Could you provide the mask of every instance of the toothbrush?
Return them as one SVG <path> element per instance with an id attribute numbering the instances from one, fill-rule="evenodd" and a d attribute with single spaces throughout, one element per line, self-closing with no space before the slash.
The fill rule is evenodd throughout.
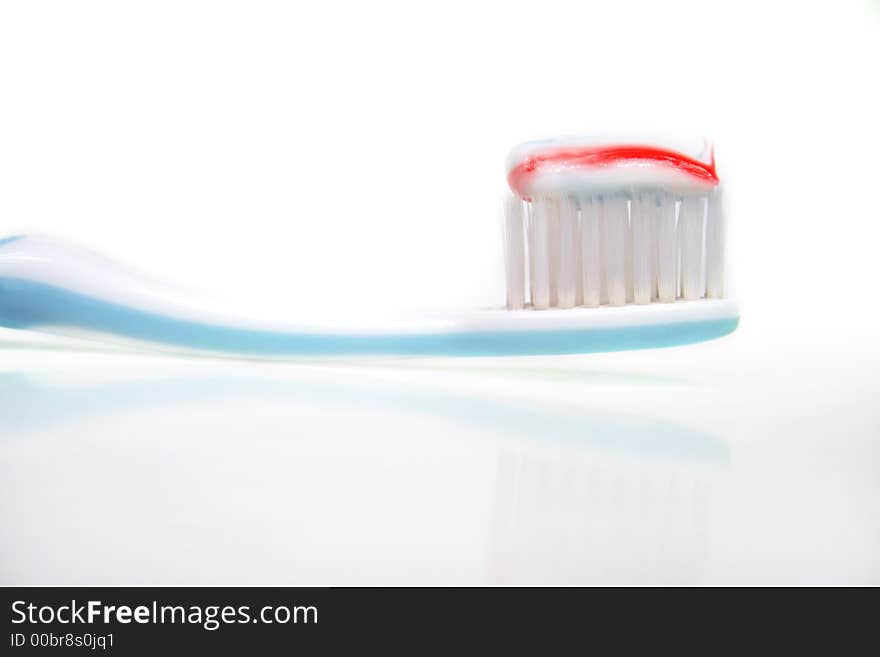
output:
<path id="1" fill-rule="evenodd" d="M 169 349 L 237 356 L 286 357 L 351 355 L 476 356 L 583 353 L 672 346 L 713 339 L 732 332 L 738 324 L 737 306 L 724 295 L 724 230 L 719 183 L 712 149 L 707 143 L 675 144 L 569 138 L 526 143 L 513 150 L 507 163 L 510 192 L 504 203 L 506 305 L 449 316 L 390 321 L 385 325 L 277 324 L 236 317 L 147 279 L 93 253 L 45 237 L 17 236 L 0 239 L 0 326 Z"/>

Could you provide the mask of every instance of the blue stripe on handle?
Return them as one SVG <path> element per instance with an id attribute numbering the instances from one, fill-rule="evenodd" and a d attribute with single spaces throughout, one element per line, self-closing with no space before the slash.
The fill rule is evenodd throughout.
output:
<path id="1" fill-rule="evenodd" d="M 609 328 L 553 329 L 525 331 L 472 331 L 411 334 L 325 334 L 295 333 L 231 327 L 181 319 L 132 308 L 56 287 L 21 279 L 0 278 L 0 325 L 11 328 L 53 330 L 70 328 L 113 335 L 180 348 L 248 356 L 410 355 L 415 356 L 491 356 L 588 353 L 665 347 L 705 341 L 731 333 L 738 326 L 738 318 L 683 322 L 671 324 Z"/>

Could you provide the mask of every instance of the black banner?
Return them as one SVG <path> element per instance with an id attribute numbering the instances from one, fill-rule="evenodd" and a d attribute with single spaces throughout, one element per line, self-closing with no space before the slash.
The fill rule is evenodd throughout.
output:
<path id="1" fill-rule="evenodd" d="M 611 640 L 617 649 L 647 645 L 680 649 L 689 646 L 711 650 L 719 639 L 728 647 L 758 635 L 765 649 L 778 638 L 784 646 L 807 630 L 831 626 L 827 605 L 805 613 L 808 594 L 792 589 L 742 595 L 743 591 L 646 589 L 471 589 L 225 588 L 120 588 L 3 588 L 3 655 L 24 655 L 33 653 L 147 655 L 216 651 L 250 654 L 265 650 L 319 654 L 358 653 L 368 648 L 415 654 L 440 648 L 455 654 L 480 646 L 496 649 L 506 645 L 540 654 L 587 652 Z M 856 628 L 868 620 L 868 610 L 849 618 Z M 810 623 L 811 615 L 822 623 Z"/>

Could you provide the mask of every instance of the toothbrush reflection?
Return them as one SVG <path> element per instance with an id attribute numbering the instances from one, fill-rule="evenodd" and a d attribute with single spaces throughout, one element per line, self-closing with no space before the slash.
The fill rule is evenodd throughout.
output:
<path id="1" fill-rule="evenodd" d="M 0 376 L 0 516 L 6 529 L 0 576 L 1 583 L 118 584 L 479 584 L 698 581 L 704 552 L 711 478 L 730 460 L 725 443 L 686 427 L 548 400 L 525 404 L 491 395 L 472 382 L 417 383 L 376 370 L 266 368 L 259 375 L 236 373 L 163 376 L 123 375 L 105 383 L 80 375 L 65 377 Z"/>
<path id="2" fill-rule="evenodd" d="M 491 581 L 500 584 L 656 584 L 699 583 L 707 551 L 708 505 L 711 485 L 705 476 L 679 472 L 666 473 L 622 465 L 612 466 L 601 464 L 601 459 L 581 458 L 573 460 L 539 456 L 523 452 L 503 451 L 499 460 L 498 494 Z"/>

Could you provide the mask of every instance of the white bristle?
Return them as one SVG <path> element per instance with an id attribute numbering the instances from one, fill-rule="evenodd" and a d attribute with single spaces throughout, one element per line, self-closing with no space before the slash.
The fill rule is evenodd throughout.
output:
<path id="1" fill-rule="evenodd" d="M 634 303 L 633 274 L 633 251 L 632 214 L 632 200 L 628 200 L 626 209 L 627 223 L 624 228 L 625 232 L 624 257 L 625 303 Z"/>
<path id="2" fill-rule="evenodd" d="M 575 274 L 575 306 L 584 306 L 583 285 L 583 260 L 582 237 L 582 220 L 579 200 L 572 198 L 575 214 L 575 235 L 574 250 L 575 262 L 574 266 Z"/>
<path id="3" fill-rule="evenodd" d="M 679 229 L 681 256 L 681 292 L 684 299 L 698 299 L 704 297 L 705 287 L 703 276 L 703 241 L 705 206 L 705 197 L 685 197 L 681 203 L 679 217 Z"/>
<path id="4" fill-rule="evenodd" d="M 721 200 L 721 191 L 717 189 L 709 196 L 706 227 L 706 296 L 710 298 L 721 298 L 723 294 L 724 246 L 724 219 Z"/>
<path id="5" fill-rule="evenodd" d="M 653 290 L 653 260 L 654 254 L 652 226 L 656 208 L 656 201 L 652 195 L 638 195 L 631 201 L 632 270 L 633 302 L 639 304 L 646 304 L 651 302 Z"/>
<path id="6" fill-rule="evenodd" d="M 561 199 L 558 206 L 558 229 L 556 233 L 559 242 L 555 245 L 559 264 L 557 272 L 557 292 L 556 305 L 560 308 L 571 308 L 575 306 L 577 293 L 577 281 L 576 258 L 578 222 L 577 207 L 570 198 Z"/>
<path id="7" fill-rule="evenodd" d="M 524 206 L 526 210 L 525 220 L 526 246 L 527 244 L 526 255 L 528 280 L 529 298 L 532 301 L 535 297 L 534 249 L 535 251 L 534 226 L 534 203 L 528 203 Z"/>
<path id="8" fill-rule="evenodd" d="M 605 280 L 607 303 L 611 305 L 624 305 L 626 301 L 626 273 L 625 260 L 626 240 L 628 229 L 628 200 L 619 196 L 612 196 L 600 200 L 600 228 L 602 236 L 602 260 Z"/>
<path id="9" fill-rule="evenodd" d="M 593 199 L 588 198 L 582 200 L 580 204 L 581 232 L 581 258 L 582 302 L 585 307 L 597 307 L 600 303 L 600 239 L 598 205 Z"/>
<path id="10" fill-rule="evenodd" d="M 585 307 L 647 303 L 723 297 L 723 275 L 724 227 L 719 190 L 707 195 L 686 195 L 680 198 L 668 191 L 645 189 L 582 195 L 576 199 L 566 192 L 553 196 L 544 196 L 525 202 L 513 196 L 505 202 L 505 260 L 507 267 L 507 308 L 517 310 L 530 304 L 534 309 Z"/>
<path id="11" fill-rule="evenodd" d="M 525 225 L 522 201 L 518 197 L 511 195 L 505 202 L 505 249 L 507 308 L 513 310 L 522 309 L 525 304 L 525 237 L 524 233 Z"/>
<path id="12" fill-rule="evenodd" d="M 537 199 L 532 204 L 529 229 L 530 237 L 529 245 L 531 288 L 531 302 L 533 307 L 537 309 L 545 309 L 550 307 L 550 276 L 549 253 L 549 232 L 552 219 L 552 202 L 546 199 Z"/>
<path id="13" fill-rule="evenodd" d="M 676 204 L 675 199 L 668 195 L 664 195 L 660 198 L 655 219 L 656 266 L 657 288 L 657 297 L 660 302 L 673 302 L 677 295 L 677 245 Z"/>
<path id="14" fill-rule="evenodd" d="M 558 293 L 559 271 L 560 264 L 559 259 L 560 240 L 559 229 L 559 199 L 551 197 L 545 200 L 545 204 L 547 221 L 547 245 L 549 272 L 549 283 L 550 307 L 556 307 L 558 304 Z"/>

